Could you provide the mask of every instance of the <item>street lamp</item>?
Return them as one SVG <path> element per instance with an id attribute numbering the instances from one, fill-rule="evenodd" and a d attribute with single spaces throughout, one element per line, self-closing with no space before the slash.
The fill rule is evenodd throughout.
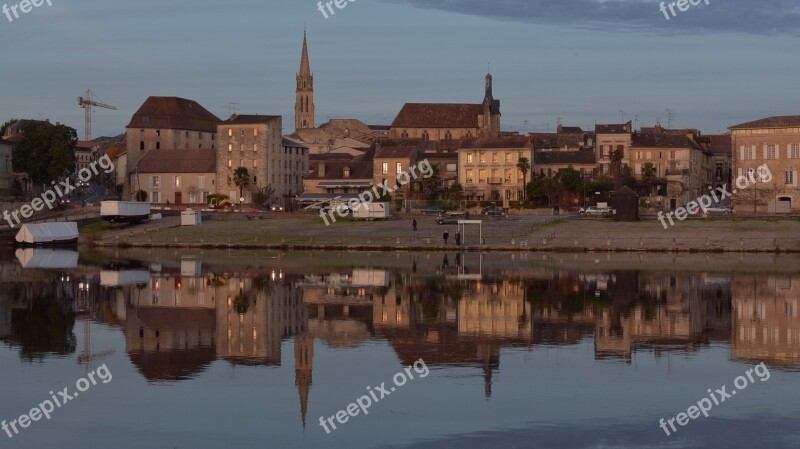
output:
<path id="1" fill-rule="evenodd" d="M 243 212 L 243 205 L 245 200 L 244 197 L 240 197 L 239 202 L 240 200 L 240 211 Z"/>

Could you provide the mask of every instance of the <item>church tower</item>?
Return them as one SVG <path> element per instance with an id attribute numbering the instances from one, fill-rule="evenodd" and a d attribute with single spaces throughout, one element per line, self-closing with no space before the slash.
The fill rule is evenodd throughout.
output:
<path id="1" fill-rule="evenodd" d="M 492 75 L 488 73 L 485 79 L 485 96 L 481 106 L 481 117 L 478 118 L 482 129 L 482 135 L 485 137 L 497 137 L 500 133 L 500 101 L 493 98 L 492 87 L 493 80 Z"/>
<path id="2" fill-rule="evenodd" d="M 307 44 L 306 32 L 304 30 L 304 36 L 301 59 L 300 70 L 296 78 L 297 83 L 296 92 L 295 117 L 295 129 L 311 128 L 315 128 L 314 111 L 314 106 L 313 75 L 311 74 Z"/>

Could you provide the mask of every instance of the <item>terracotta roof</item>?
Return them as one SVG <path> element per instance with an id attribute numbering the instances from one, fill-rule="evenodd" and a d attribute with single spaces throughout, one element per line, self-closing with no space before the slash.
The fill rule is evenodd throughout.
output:
<path id="1" fill-rule="evenodd" d="M 176 97 L 162 97 L 150 96 L 142 105 L 131 118 L 127 128 L 154 128 L 188 130 L 216 133 L 217 125 L 222 121 L 195 101 Z"/>
<path id="2" fill-rule="evenodd" d="M 595 134 L 627 134 L 632 132 L 631 126 L 630 122 L 623 124 L 609 124 L 603 125 L 601 124 L 595 125 Z"/>
<path id="3" fill-rule="evenodd" d="M 376 151 L 374 158 L 377 159 L 388 159 L 413 158 L 418 152 L 417 147 L 413 146 L 405 146 L 401 147 L 382 147 Z"/>
<path id="4" fill-rule="evenodd" d="M 75 145 L 75 149 L 90 150 L 96 146 L 98 145 L 98 143 L 93 141 L 86 141 L 78 140 Z"/>
<path id="5" fill-rule="evenodd" d="M 527 136 L 508 136 L 504 137 L 499 137 L 481 138 L 469 141 L 464 141 L 460 149 L 467 149 L 484 148 L 488 149 L 493 148 L 531 148 L 531 139 Z"/>
<path id="6" fill-rule="evenodd" d="M 558 134 L 578 134 L 582 135 L 584 133 L 583 132 L 582 128 L 578 127 L 571 127 L 560 125 L 559 124 L 558 130 Z"/>
<path id="7" fill-rule="evenodd" d="M 372 161 L 325 161 L 315 160 L 310 162 L 309 175 L 304 179 L 315 180 L 339 180 L 343 179 L 354 180 L 373 180 L 373 165 Z M 325 174 L 319 177 L 319 165 L 325 163 Z M 346 167 L 350 169 L 350 176 L 344 179 L 343 172 Z"/>
<path id="8" fill-rule="evenodd" d="M 582 144 L 582 135 L 580 136 L 573 134 L 541 133 L 531 133 L 534 148 L 559 148 L 568 147 L 579 148 Z"/>
<path id="9" fill-rule="evenodd" d="M 428 103 L 406 103 L 398 114 L 391 126 L 393 128 L 479 128 L 478 117 L 482 112 L 482 104 L 458 104 L 446 103 L 442 104 Z"/>
<path id="10" fill-rule="evenodd" d="M 223 124 L 241 125 L 258 124 L 268 124 L 277 119 L 281 119 L 281 116 L 271 115 L 241 115 L 233 114 L 229 119 L 223 122 Z"/>
<path id="11" fill-rule="evenodd" d="M 800 127 L 800 115 L 793 116 L 774 116 L 729 127 L 729 129 L 767 128 L 799 127 Z"/>
<path id="12" fill-rule="evenodd" d="M 732 155 L 733 148 L 732 145 L 732 138 L 730 134 L 723 135 L 708 135 L 704 136 L 710 141 L 709 149 L 713 154 L 728 155 Z"/>
<path id="13" fill-rule="evenodd" d="M 139 173 L 216 173 L 216 151 L 211 149 L 190 150 L 184 149 L 167 149 L 165 150 L 152 150 L 147 152 L 139 161 L 137 167 Z"/>
<path id="14" fill-rule="evenodd" d="M 559 164 L 572 164 L 579 165 L 595 164 L 597 161 L 593 150 L 581 150 L 577 151 L 534 151 L 534 166 L 538 165 Z"/>
<path id="15" fill-rule="evenodd" d="M 641 133 L 634 133 L 632 136 L 632 143 L 631 148 L 692 148 L 701 149 L 697 143 L 686 135 L 678 134 L 663 134 Z"/>

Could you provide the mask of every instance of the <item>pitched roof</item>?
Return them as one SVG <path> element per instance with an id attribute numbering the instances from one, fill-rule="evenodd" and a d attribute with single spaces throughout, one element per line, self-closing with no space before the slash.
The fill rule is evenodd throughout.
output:
<path id="1" fill-rule="evenodd" d="M 722 135 L 708 135 L 704 136 L 709 139 L 709 149 L 713 154 L 726 155 L 732 155 L 733 148 L 732 145 L 732 138 L 730 134 L 726 134 Z"/>
<path id="2" fill-rule="evenodd" d="M 582 128 L 578 127 L 572 127 L 560 125 L 558 127 L 557 133 L 560 134 L 583 134 L 583 132 Z"/>
<path id="3" fill-rule="evenodd" d="M 339 180 L 343 179 L 356 180 L 372 180 L 373 176 L 373 165 L 372 161 L 346 161 L 334 160 L 336 161 L 327 160 L 323 161 L 319 160 L 310 160 L 309 174 L 304 178 L 311 180 Z M 319 165 L 325 163 L 325 174 L 319 177 Z M 350 177 L 344 178 L 343 172 L 345 168 L 350 168 Z"/>
<path id="4" fill-rule="evenodd" d="M 413 146 L 403 146 L 401 147 L 382 147 L 377 150 L 374 157 L 376 159 L 400 159 L 411 158 L 415 156 L 418 152 L 417 147 Z"/>
<path id="5" fill-rule="evenodd" d="M 139 161 L 137 167 L 139 173 L 212 173 L 216 172 L 216 151 L 211 149 L 169 149 L 165 150 L 152 150 L 147 152 Z"/>
<path id="6" fill-rule="evenodd" d="M 233 114 L 229 119 L 225 120 L 222 124 L 233 125 L 240 125 L 263 124 L 268 124 L 277 119 L 281 119 L 281 116 L 271 115 L 241 115 Z"/>
<path id="7" fill-rule="evenodd" d="M 460 149 L 478 149 L 482 148 L 489 149 L 498 148 L 531 148 L 531 139 L 527 136 L 505 136 L 501 137 L 497 137 L 481 138 L 469 141 L 464 141 Z"/>
<path id="8" fill-rule="evenodd" d="M 800 127 L 800 115 L 795 115 L 793 116 L 774 116 L 733 126 L 728 129 L 768 128 L 797 127 Z"/>
<path id="9" fill-rule="evenodd" d="M 282 139 L 282 145 L 285 147 L 299 148 L 303 148 L 308 149 L 308 147 L 302 143 L 298 141 L 284 136 Z"/>
<path id="10" fill-rule="evenodd" d="M 579 148 L 582 144 L 582 135 L 580 136 L 573 134 L 541 133 L 531 133 L 534 148 L 559 148 L 568 147 Z"/>
<path id="11" fill-rule="evenodd" d="M 578 151 L 534 151 L 534 166 L 538 165 L 559 164 L 571 164 L 580 165 L 595 164 L 596 162 L 595 152 L 591 150 L 580 150 Z"/>
<path id="12" fill-rule="evenodd" d="M 190 130 L 215 133 L 217 125 L 222 121 L 195 101 L 176 97 L 164 97 L 150 96 L 140 107 L 132 117 L 126 128 L 152 128 Z"/>
<path id="13" fill-rule="evenodd" d="M 75 149 L 86 150 L 90 150 L 95 147 L 99 145 L 99 143 L 94 141 L 90 141 L 78 140 L 75 145 Z"/>
<path id="14" fill-rule="evenodd" d="M 630 122 L 623 124 L 599 124 L 595 125 L 595 130 L 596 134 L 627 134 L 632 132 L 631 126 Z"/>
<path id="15" fill-rule="evenodd" d="M 631 148 L 690 148 L 701 149 L 701 147 L 692 139 L 685 135 L 680 134 L 642 133 L 633 133 Z"/>
<path id="16" fill-rule="evenodd" d="M 391 126 L 393 128 L 479 128 L 478 117 L 482 111 L 482 104 L 461 104 L 445 103 L 441 104 L 429 103 L 406 103 L 398 114 Z"/>

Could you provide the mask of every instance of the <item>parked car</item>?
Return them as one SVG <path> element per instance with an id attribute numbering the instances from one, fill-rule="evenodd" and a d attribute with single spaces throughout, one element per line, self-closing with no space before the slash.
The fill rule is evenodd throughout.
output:
<path id="1" fill-rule="evenodd" d="M 279 212 L 283 211 L 283 207 L 278 204 L 273 204 L 270 206 L 270 210 L 274 212 Z"/>
<path id="2" fill-rule="evenodd" d="M 481 212 L 482 215 L 495 216 L 500 216 L 505 215 L 505 212 L 501 209 L 499 209 L 494 206 L 489 206 L 482 209 Z"/>
<path id="3" fill-rule="evenodd" d="M 430 206 L 422 209 L 421 212 L 424 215 L 437 215 L 441 214 L 445 212 L 442 208 L 434 206 Z"/>
<path id="4" fill-rule="evenodd" d="M 615 212 L 613 208 L 602 208 L 595 206 L 591 206 L 586 208 L 581 208 L 578 213 L 579 215 L 584 216 L 598 216 L 607 217 L 612 216 Z"/>
<path id="5" fill-rule="evenodd" d="M 452 211 L 448 212 L 445 212 L 438 215 L 436 221 L 439 225 L 450 224 L 457 224 L 459 220 L 466 218 L 466 211 Z"/>
<path id="6" fill-rule="evenodd" d="M 705 210 L 709 213 L 716 213 L 729 214 L 733 214 L 734 210 L 730 207 L 724 206 L 718 206 L 714 207 L 710 207 Z"/>

